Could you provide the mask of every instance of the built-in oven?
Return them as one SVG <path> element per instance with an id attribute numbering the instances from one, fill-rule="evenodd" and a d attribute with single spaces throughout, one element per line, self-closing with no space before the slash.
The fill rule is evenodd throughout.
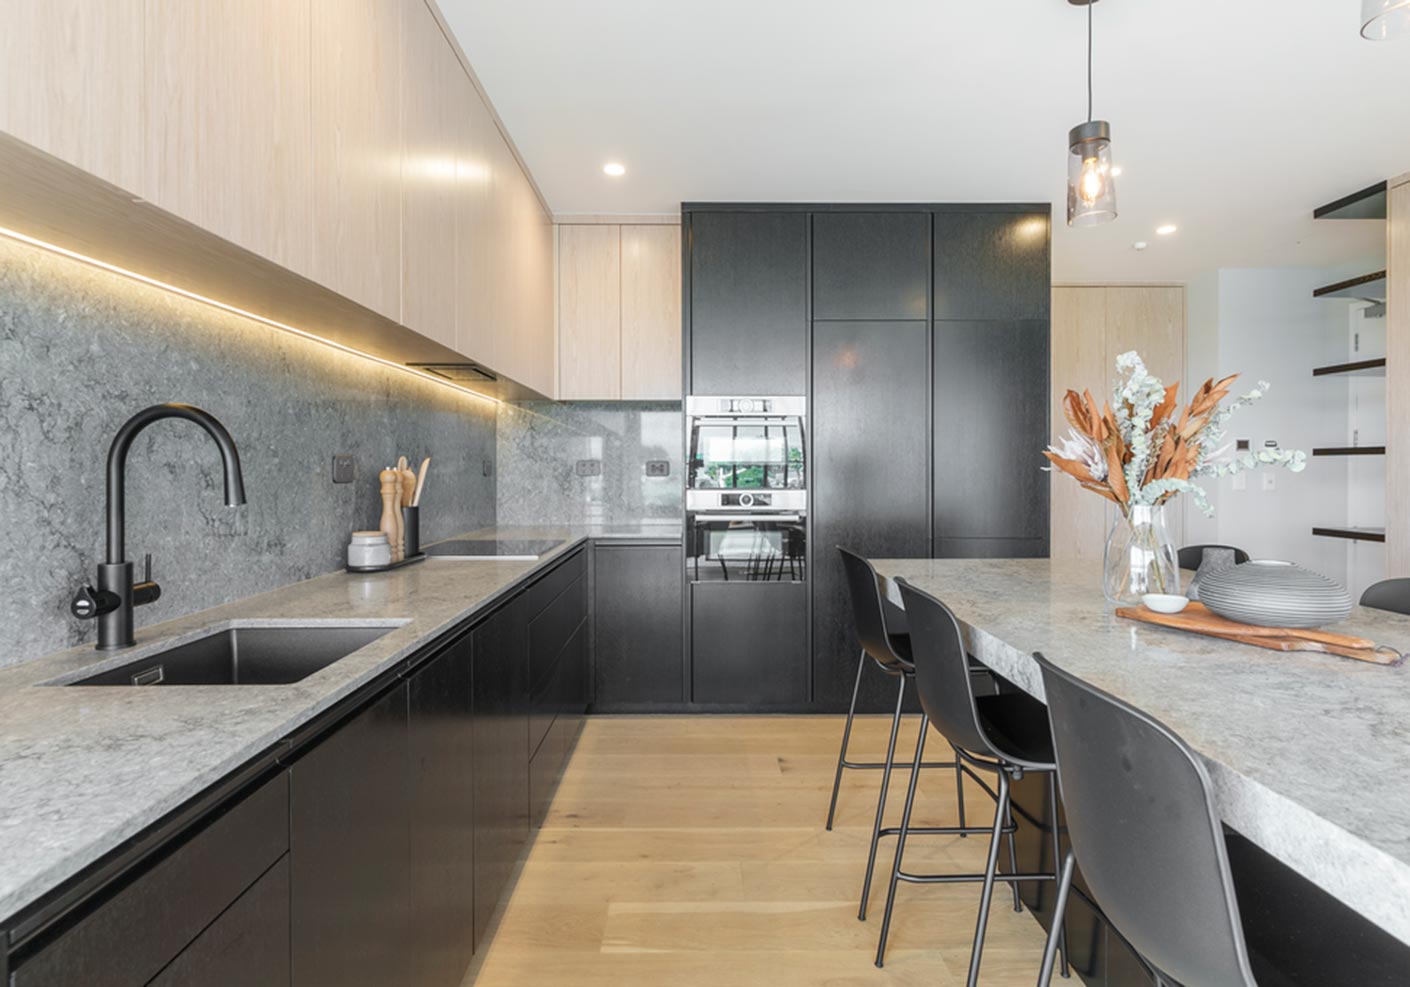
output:
<path id="1" fill-rule="evenodd" d="M 686 408 L 689 427 L 686 495 L 688 574 L 693 581 L 803 581 L 806 577 L 806 399 L 802 397 L 691 397 Z"/>

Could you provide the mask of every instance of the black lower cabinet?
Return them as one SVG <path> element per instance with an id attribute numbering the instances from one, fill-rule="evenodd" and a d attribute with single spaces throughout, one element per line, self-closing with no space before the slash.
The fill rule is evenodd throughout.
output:
<path id="1" fill-rule="evenodd" d="M 808 670 L 807 582 L 728 582 L 722 581 L 691 584 L 692 698 L 695 703 L 764 708 L 797 707 L 807 702 Z"/>
<path id="2" fill-rule="evenodd" d="M 474 759 L 472 634 L 466 631 L 408 679 L 409 872 L 413 938 L 409 958 L 414 984 L 457 986 L 473 958 L 474 945 Z"/>
<path id="3" fill-rule="evenodd" d="M 595 685 L 593 699 L 595 709 L 626 709 L 682 703 L 686 700 L 682 632 L 682 550 L 680 545 L 622 545 L 600 544 L 595 548 L 594 585 Z"/>
<path id="4" fill-rule="evenodd" d="M 407 686 L 401 683 L 326 738 L 291 766 L 292 804 L 291 822 L 292 884 L 291 890 L 293 983 L 299 987 L 389 987 L 417 985 L 408 958 L 412 932 L 408 859 Z"/>
<path id="5" fill-rule="evenodd" d="M 528 779 L 529 739 L 525 599 L 522 595 L 501 608 L 473 631 L 473 745 L 472 768 L 474 791 L 474 934 L 477 944 L 485 941 L 486 930 L 528 839 L 530 825 Z"/>
<path id="6" fill-rule="evenodd" d="M 152 981 L 148 987 L 288 987 L 290 983 L 290 860 L 286 854 L 235 902 Z"/>
<path id="7" fill-rule="evenodd" d="M 210 943 L 186 955 L 202 938 L 289 851 L 289 778 L 281 772 L 248 795 L 215 811 L 213 819 L 184 836 L 139 873 L 100 893 L 96 907 L 27 957 L 13 961 L 11 987 L 141 987 L 180 957 L 185 957 L 170 983 L 258 983 L 262 981 L 221 979 L 229 968 L 219 949 L 212 949 Z M 244 909 L 221 934 L 228 937 L 238 932 L 261 954 L 288 941 L 288 896 L 270 918 L 277 942 L 255 944 L 259 926 L 246 922 Z M 283 977 L 264 981 L 275 985 L 287 981 L 287 966 Z"/>

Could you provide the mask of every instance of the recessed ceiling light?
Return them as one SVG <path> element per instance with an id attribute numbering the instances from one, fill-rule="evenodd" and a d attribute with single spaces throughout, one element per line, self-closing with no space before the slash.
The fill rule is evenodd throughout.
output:
<path id="1" fill-rule="evenodd" d="M 609 162 L 603 166 L 603 172 L 607 175 L 613 177 L 620 177 L 625 175 L 626 170 L 623 164 L 616 162 Z"/>
<path id="2" fill-rule="evenodd" d="M 1110 170 L 1111 177 L 1120 177 L 1123 173 L 1123 168 L 1118 165 L 1113 165 Z"/>
<path id="3" fill-rule="evenodd" d="M 1156 231 L 1157 235 L 1166 236 L 1176 233 L 1179 228 L 1173 224 L 1166 224 L 1161 226 L 1157 227 Z"/>
<path id="4" fill-rule="evenodd" d="M 1138 241 L 1133 244 L 1133 248 L 1137 251 L 1144 251 L 1148 245 L 1146 241 Z"/>

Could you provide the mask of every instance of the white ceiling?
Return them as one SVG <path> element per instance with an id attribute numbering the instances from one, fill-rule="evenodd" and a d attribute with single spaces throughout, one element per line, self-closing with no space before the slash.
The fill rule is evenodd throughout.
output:
<path id="1" fill-rule="evenodd" d="M 1372 44 L 1358 38 L 1359 0 L 1102 0 L 1095 8 L 1095 115 L 1112 123 L 1120 217 L 1102 228 L 1074 231 L 1064 226 L 1066 133 L 1085 118 L 1085 11 L 1062 0 L 438 0 L 441 7 L 555 214 L 663 213 L 687 201 L 1051 201 L 1054 207 L 1054 280 L 1183 280 L 1218 266 L 1325 265 L 1375 256 L 1384 249 L 1381 223 L 1312 223 L 1313 207 L 1410 167 L 1410 40 Z M 610 180 L 600 169 L 608 159 L 626 163 L 627 177 Z M 1180 225 L 1178 235 L 1158 238 L 1153 229 L 1166 221 Z"/>

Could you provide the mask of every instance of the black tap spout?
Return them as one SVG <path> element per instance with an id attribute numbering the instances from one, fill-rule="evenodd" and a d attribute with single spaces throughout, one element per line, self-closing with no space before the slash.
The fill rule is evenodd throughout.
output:
<path id="1" fill-rule="evenodd" d="M 195 423 L 206 431 L 219 448 L 224 467 L 224 492 L 226 505 L 232 507 L 243 505 L 246 501 L 238 451 L 228 430 L 212 415 L 198 407 L 179 403 L 165 403 L 149 407 L 132 416 L 118 431 L 110 448 L 107 467 L 107 560 L 110 565 L 126 562 L 125 533 L 125 468 L 128 452 L 137 435 L 152 423 L 167 418 L 181 418 Z"/>

